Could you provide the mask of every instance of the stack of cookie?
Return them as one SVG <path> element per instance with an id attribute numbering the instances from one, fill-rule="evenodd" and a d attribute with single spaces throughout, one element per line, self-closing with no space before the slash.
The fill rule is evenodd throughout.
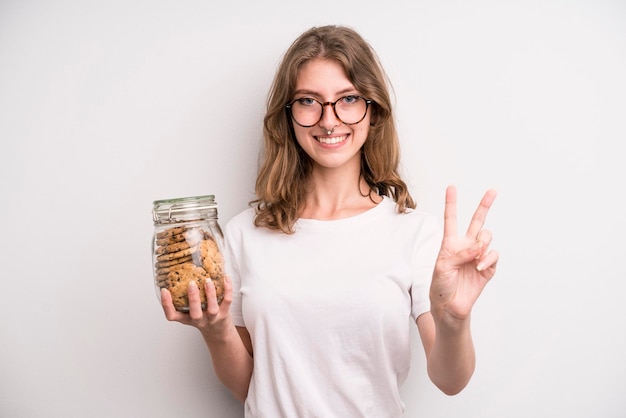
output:
<path id="1" fill-rule="evenodd" d="M 216 289 L 218 304 L 223 300 L 224 268 L 223 257 L 215 240 L 211 233 L 199 226 L 179 226 L 166 229 L 156 233 L 154 250 L 155 264 L 155 279 L 158 287 L 168 289 L 172 296 L 173 303 L 177 310 L 188 311 L 189 305 L 187 293 L 189 282 L 193 279 L 199 287 L 203 310 L 206 306 L 206 294 L 204 288 L 205 279 L 210 278 L 213 282 Z"/>

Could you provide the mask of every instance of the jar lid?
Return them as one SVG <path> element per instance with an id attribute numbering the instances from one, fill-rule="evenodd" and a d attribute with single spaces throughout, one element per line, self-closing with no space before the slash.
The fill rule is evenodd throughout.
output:
<path id="1" fill-rule="evenodd" d="M 153 201 L 153 219 L 155 223 L 169 223 L 189 220 L 195 218 L 210 216 L 217 217 L 217 205 L 214 195 L 205 195 L 203 196 L 195 196 L 170 199 L 157 200 Z"/>

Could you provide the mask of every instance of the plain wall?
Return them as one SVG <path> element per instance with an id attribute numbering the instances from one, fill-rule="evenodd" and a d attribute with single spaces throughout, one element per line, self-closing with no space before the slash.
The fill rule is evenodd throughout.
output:
<path id="1" fill-rule="evenodd" d="M 476 373 L 466 390 L 453 398 L 439 393 L 425 376 L 423 351 L 415 332 L 413 368 L 403 390 L 407 417 L 503 418 L 552 417 L 626 417 L 625 245 L 624 144 L 626 137 L 626 3 L 617 0 L 321 1 L 312 2 L 262 1 L 43 1 L 1 0 L 0 5 L 0 255 L 0 417 L 242 417 L 242 406 L 217 382 L 207 350 L 196 330 L 165 321 L 151 281 L 152 200 L 215 193 L 223 225 L 252 199 L 266 95 L 281 54 L 298 34 L 314 25 L 336 23 L 355 27 L 377 50 L 395 89 L 404 172 L 421 209 L 442 215 L 445 186 L 458 185 L 460 222 L 465 226 L 485 189 L 493 187 L 500 192 L 487 221 L 501 256 L 499 271 L 474 308 L 473 329 L 478 361 Z"/>

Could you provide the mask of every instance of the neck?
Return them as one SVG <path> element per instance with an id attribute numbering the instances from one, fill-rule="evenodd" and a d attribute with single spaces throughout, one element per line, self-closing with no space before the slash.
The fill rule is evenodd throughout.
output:
<path id="1" fill-rule="evenodd" d="M 374 207 L 383 199 L 371 191 L 368 185 L 359 173 L 350 175 L 335 173 L 328 170 L 323 171 L 315 170 L 311 173 L 309 184 L 309 190 L 306 201 L 306 205 L 300 214 L 301 218 L 311 219 L 328 220 L 344 218 L 359 214 Z"/>

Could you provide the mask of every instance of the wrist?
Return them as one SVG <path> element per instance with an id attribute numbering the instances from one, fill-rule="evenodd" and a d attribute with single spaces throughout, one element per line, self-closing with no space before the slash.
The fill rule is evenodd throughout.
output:
<path id="1" fill-rule="evenodd" d="M 431 313 L 438 333 L 445 332 L 452 332 L 457 333 L 470 328 L 471 316 L 470 314 L 464 315 L 459 315 L 453 312 L 448 311 L 445 307 L 431 307 Z"/>
<path id="2" fill-rule="evenodd" d="M 212 345 L 227 344 L 231 342 L 234 337 L 240 338 L 238 334 L 235 327 L 231 321 L 222 321 L 222 322 L 213 326 L 209 327 L 205 327 L 199 330 L 203 338 L 208 344 Z"/>

